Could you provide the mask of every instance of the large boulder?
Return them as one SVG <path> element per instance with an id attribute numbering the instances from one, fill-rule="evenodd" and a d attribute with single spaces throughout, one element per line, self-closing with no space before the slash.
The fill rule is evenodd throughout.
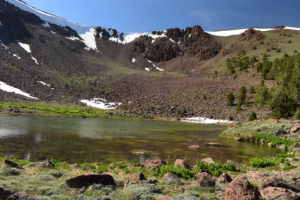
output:
<path id="1" fill-rule="evenodd" d="M 255 200 L 259 199 L 261 195 L 257 189 L 258 188 L 253 187 L 250 183 L 246 177 L 237 177 L 231 182 L 225 190 L 224 196 L 224 200 Z"/>
<path id="2" fill-rule="evenodd" d="M 180 177 L 172 173 L 166 173 L 163 177 L 163 178 L 165 181 L 180 182 Z"/>
<path id="3" fill-rule="evenodd" d="M 151 159 L 146 160 L 144 164 L 145 168 L 149 170 L 154 170 L 152 169 L 158 168 L 162 165 L 163 165 L 167 164 L 161 159 L 159 157 L 158 159 L 150 160 Z"/>
<path id="4" fill-rule="evenodd" d="M 300 189 L 295 187 L 293 186 L 295 185 L 291 185 L 287 183 L 281 178 L 279 178 L 275 176 L 271 176 L 266 179 L 265 179 L 261 185 L 262 188 L 273 187 L 277 187 L 284 188 L 292 190 L 296 192 L 300 192 Z"/>
<path id="5" fill-rule="evenodd" d="M 8 190 L 3 187 L 0 186 L 0 199 L 2 200 L 2 199 L 6 200 L 7 198 L 13 194 L 14 194 L 14 191 Z"/>
<path id="6" fill-rule="evenodd" d="M 179 166 L 185 169 L 190 169 L 190 167 L 185 161 L 181 159 L 177 159 L 174 164 L 175 166 Z"/>
<path id="7" fill-rule="evenodd" d="M 300 196 L 296 195 L 298 194 L 289 189 L 278 187 L 268 187 L 264 189 L 261 192 L 263 198 L 269 200 L 299 200 L 300 198 Z"/>
<path id="8" fill-rule="evenodd" d="M 215 185 L 215 181 L 211 179 L 211 175 L 206 172 L 200 172 L 196 174 L 195 177 L 196 180 L 199 185 L 199 186 L 204 187 L 211 187 Z"/>
<path id="9" fill-rule="evenodd" d="M 94 174 L 90 175 L 83 175 L 72 178 L 66 181 L 66 184 L 71 188 L 78 188 L 87 187 L 94 184 L 100 184 L 105 185 L 103 186 L 110 185 L 114 186 L 116 185 L 114 180 L 112 176 L 107 174 L 95 175 L 97 174 Z"/>
<path id="10" fill-rule="evenodd" d="M 300 125 L 298 124 L 296 125 L 291 128 L 289 132 L 291 133 L 295 133 L 299 131 L 300 131 Z"/>

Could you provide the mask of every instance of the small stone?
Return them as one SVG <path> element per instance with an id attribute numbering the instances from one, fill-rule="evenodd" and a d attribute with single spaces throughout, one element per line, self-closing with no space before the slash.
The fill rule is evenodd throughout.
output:
<path id="1" fill-rule="evenodd" d="M 215 185 L 215 181 L 212 180 L 210 174 L 209 174 L 206 172 L 200 172 L 195 175 L 195 179 L 196 179 L 198 184 L 200 185 L 198 186 L 205 187 L 211 187 Z"/>
<path id="2" fill-rule="evenodd" d="M 227 174 L 225 173 L 224 173 L 220 175 L 217 180 L 218 183 L 228 183 L 232 181 L 231 177 Z"/>
<path id="3" fill-rule="evenodd" d="M 181 159 L 177 159 L 174 164 L 175 166 L 179 166 L 185 169 L 190 169 L 190 167 L 185 161 Z"/>
<path id="4" fill-rule="evenodd" d="M 270 148 L 272 146 L 272 142 L 269 142 L 268 145 Z"/>
<path id="5" fill-rule="evenodd" d="M 204 145 L 210 146 L 221 147 L 225 148 L 226 147 L 230 147 L 228 146 L 223 144 L 210 142 L 211 143 L 207 143 Z"/>
<path id="6" fill-rule="evenodd" d="M 242 138 L 238 137 L 233 138 L 237 141 L 242 141 Z"/>
<path id="7" fill-rule="evenodd" d="M 295 148 L 295 156 L 300 158 L 300 148 Z"/>
<path id="8" fill-rule="evenodd" d="M 54 164 L 50 161 L 46 160 L 47 161 L 32 163 L 31 162 L 30 167 L 34 167 L 49 168 L 54 168 Z"/>
<path id="9" fill-rule="evenodd" d="M 179 177 L 176 175 L 172 173 L 166 173 L 163 177 L 164 180 L 169 181 L 177 181 L 175 182 L 179 181 L 178 182 L 180 181 L 180 177 Z"/>
<path id="10" fill-rule="evenodd" d="M 300 130 L 300 125 L 296 125 L 292 127 L 289 132 L 291 133 L 295 133 Z"/>
<path id="11" fill-rule="evenodd" d="M 72 164 L 69 166 L 73 169 L 79 169 L 80 167 L 80 165 L 76 163 Z"/>
<path id="12" fill-rule="evenodd" d="M 212 164 L 216 162 L 210 157 L 206 158 L 205 158 L 201 160 L 201 161 Z"/>
<path id="13" fill-rule="evenodd" d="M 195 150 L 200 149 L 200 146 L 198 145 L 191 145 L 187 147 L 190 148 L 188 149 Z"/>
<path id="14" fill-rule="evenodd" d="M 265 141 L 264 143 L 264 139 L 260 139 L 259 142 L 260 145 L 264 145 Z"/>
<path id="15" fill-rule="evenodd" d="M 276 144 L 276 148 L 280 150 L 285 151 L 286 149 L 284 144 L 278 144 L 277 146 Z"/>
<path id="16" fill-rule="evenodd" d="M 146 154 L 143 152 L 132 152 L 132 154 L 139 156 L 144 155 Z"/>
<path id="17" fill-rule="evenodd" d="M 126 184 L 126 186 L 133 184 L 138 184 L 142 183 L 142 181 L 146 180 L 144 174 L 142 173 L 134 173 L 136 174 L 132 174 L 128 180 Z"/>
<path id="18" fill-rule="evenodd" d="M 165 195 L 160 195 L 162 196 L 159 196 L 157 200 L 175 200 L 173 198 Z"/>

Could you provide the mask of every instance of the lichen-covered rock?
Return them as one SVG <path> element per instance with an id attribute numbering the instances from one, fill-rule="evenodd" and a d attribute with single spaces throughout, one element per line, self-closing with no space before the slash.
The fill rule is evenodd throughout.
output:
<path id="1" fill-rule="evenodd" d="M 240 199 L 247 200 L 255 200 L 259 199 L 261 195 L 257 189 L 258 188 L 253 187 L 250 183 L 246 177 L 237 177 L 239 178 L 235 178 L 228 186 L 225 190 L 224 196 L 224 200 L 242 200 Z"/>

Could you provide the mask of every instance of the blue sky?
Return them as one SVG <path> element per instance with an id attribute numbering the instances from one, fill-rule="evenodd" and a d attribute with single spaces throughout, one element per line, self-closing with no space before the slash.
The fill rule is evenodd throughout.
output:
<path id="1" fill-rule="evenodd" d="M 175 27 L 184 28 L 188 26 L 198 25 L 202 26 L 205 30 L 214 30 L 238 28 L 259 27 L 268 27 L 276 25 L 284 25 L 300 27 L 300 1 L 298 0 L 237 0 L 24 0 L 29 4 L 37 8 L 67 19 L 74 22 L 77 22 L 83 25 L 96 25 L 115 28 L 121 31 L 128 32 L 139 32 L 157 30 L 163 30 L 167 28 Z"/>

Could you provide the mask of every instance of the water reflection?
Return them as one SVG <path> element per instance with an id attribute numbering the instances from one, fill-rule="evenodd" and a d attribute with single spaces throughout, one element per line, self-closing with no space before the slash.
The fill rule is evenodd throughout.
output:
<path id="1" fill-rule="evenodd" d="M 54 158 L 58 160 L 73 162 L 100 161 L 119 161 L 128 160 L 143 161 L 149 158 L 162 157 L 171 161 L 180 158 L 185 158 L 193 163 L 197 160 L 209 156 L 218 161 L 224 162 L 229 159 L 241 162 L 247 162 L 249 157 L 257 156 L 261 155 L 268 156 L 274 155 L 277 151 L 269 148 L 247 143 L 242 143 L 217 137 L 224 127 L 208 125 L 162 122 L 139 122 L 116 120 L 92 119 L 69 118 L 53 117 L 19 116 L 0 115 L 0 156 L 10 156 L 35 160 L 41 160 L 49 158 Z M 214 147 L 204 145 L 208 142 L 216 142 L 225 144 L 229 146 L 228 148 Z M 195 144 L 199 145 L 200 149 L 196 151 L 189 150 L 187 147 Z M 137 155 L 133 152 L 144 152 L 144 155 Z"/>

